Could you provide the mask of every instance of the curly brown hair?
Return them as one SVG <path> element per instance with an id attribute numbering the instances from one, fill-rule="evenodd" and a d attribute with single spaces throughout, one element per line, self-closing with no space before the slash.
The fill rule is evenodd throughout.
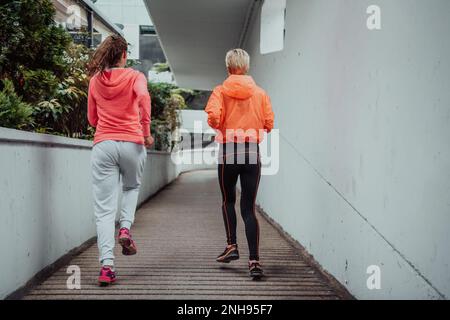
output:
<path id="1" fill-rule="evenodd" d="M 118 35 L 111 35 L 106 38 L 95 51 L 88 65 L 88 72 L 91 77 L 98 72 L 101 72 L 108 68 L 115 67 L 119 62 L 123 55 L 128 49 L 128 43 L 122 36 Z"/>

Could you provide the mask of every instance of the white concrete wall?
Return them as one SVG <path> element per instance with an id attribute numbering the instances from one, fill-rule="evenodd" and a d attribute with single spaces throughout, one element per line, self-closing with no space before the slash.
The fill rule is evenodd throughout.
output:
<path id="1" fill-rule="evenodd" d="M 0 244 L 0 300 L 24 285 L 32 276 L 68 252 L 96 235 L 93 211 L 90 162 L 91 142 L 37 134 L 8 129 L 0 128 L 0 219 L 1 223 Z M 180 168 L 172 162 L 169 153 L 149 152 L 139 199 L 140 203 L 176 178 L 180 172 Z"/>
<path id="2" fill-rule="evenodd" d="M 210 131 L 214 134 L 216 132 L 210 128 L 207 122 L 207 115 L 204 110 L 181 110 L 180 112 L 181 126 L 184 129 L 189 131 L 190 132 L 194 132 L 194 127 L 196 122 L 198 122 L 197 125 L 201 128 L 201 132 Z"/>
<path id="3" fill-rule="evenodd" d="M 181 172 L 186 172 L 198 170 L 217 170 L 217 161 L 219 149 L 217 144 L 212 145 L 214 146 L 204 148 L 192 149 L 185 150 L 174 154 L 173 161 L 178 164 L 178 166 Z"/>
<path id="4" fill-rule="evenodd" d="M 309 251 L 323 267 L 336 277 L 358 298 L 368 299 L 379 298 L 450 298 L 450 292 L 450 52 L 449 21 L 450 4 L 449 0 L 369 0 L 287 0 L 286 37 L 283 51 L 263 56 L 259 54 L 260 19 L 255 17 L 247 44 L 252 60 L 251 72 L 257 81 L 271 96 L 281 137 L 280 154 L 280 172 L 275 176 L 263 176 L 258 200 L 264 209 Z M 369 31 L 366 27 L 366 8 L 372 4 L 380 5 L 382 15 L 382 31 Z M 381 290 L 368 290 L 366 268 L 377 264 L 381 269 Z"/>

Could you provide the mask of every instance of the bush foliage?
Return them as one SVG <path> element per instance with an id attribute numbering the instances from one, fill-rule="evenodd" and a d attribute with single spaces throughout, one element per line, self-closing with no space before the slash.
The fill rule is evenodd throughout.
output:
<path id="1" fill-rule="evenodd" d="M 4 126 L 10 128 L 21 128 L 27 126 L 32 121 L 32 117 L 33 109 L 30 105 L 22 101 L 22 98 L 17 95 L 15 91 L 13 83 L 9 80 L 3 80 L 3 89 L 0 93 L 0 123 Z"/>
<path id="2" fill-rule="evenodd" d="M 180 89 L 172 84 L 162 83 L 155 83 L 149 82 L 148 87 L 152 100 L 152 132 L 155 137 L 155 149 L 160 150 L 172 150 L 176 141 L 173 140 L 172 134 L 180 125 L 179 113 L 178 111 L 186 107 L 185 100 L 180 94 Z"/>
<path id="3" fill-rule="evenodd" d="M 0 80 L 0 125 L 5 127 L 59 135 L 75 138 L 92 139 L 95 130 L 89 126 L 87 119 L 87 100 L 89 81 L 87 74 L 87 65 L 92 51 L 81 45 L 74 44 L 69 34 L 54 22 L 55 9 L 51 0 L 2 0 L 0 4 Z M 172 148 L 171 134 L 179 124 L 178 110 L 185 107 L 184 96 L 190 93 L 168 84 L 157 84 L 149 83 L 149 90 L 152 97 L 152 129 L 156 142 L 155 148 L 159 150 L 168 150 Z"/>

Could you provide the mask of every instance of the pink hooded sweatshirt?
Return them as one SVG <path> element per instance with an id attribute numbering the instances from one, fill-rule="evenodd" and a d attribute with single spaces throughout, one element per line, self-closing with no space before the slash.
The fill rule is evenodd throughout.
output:
<path id="1" fill-rule="evenodd" d="M 150 136 L 151 99 L 147 87 L 147 80 L 143 74 L 130 68 L 119 68 L 98 73 L 91 78 L 89 86 L 88 107 L 88 120 L 92 127 L 96 127 L 96 131 L 94 139 L 94 144 L 107 140 L 124 141 L 140 144 L 144 144 L 144 137 Z"/>

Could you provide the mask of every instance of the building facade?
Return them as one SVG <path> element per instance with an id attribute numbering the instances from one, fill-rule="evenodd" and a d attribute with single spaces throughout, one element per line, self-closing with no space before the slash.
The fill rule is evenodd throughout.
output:
<path id="1" fill-rule="evenodd" d="M 148 13 L 147 9 L 143 0 L 97 0 L 96 5 L 110 20 L 119 25 L 123 32 L 124 36 L 130 45 L 129 50 L 129 59 L 139 61 L 133 68 L 142 71 L 148 76 L 150 71 L 155 63 L 166 63 L 166 58 L 162 49 L 155 29 Z M 168 79 L 162 79 L 166 82 L 172 82 L 172 75 L 168 74 Z M 148 78 L 153 78 L 157 75 L 153 74 Z"/>
<path id="2" fill-rule="evenodd" d="M 123 33 L 119 27 L 111 22 L 95 5 L 93 2 L 85 0 L 52 0 L 56 10 L 55 21 L 69 32 L 76 43 L 80 43 L 92 48 L 96 47 L 108 36 L 114 34 L 119 34 L 123 35 Z"/>

